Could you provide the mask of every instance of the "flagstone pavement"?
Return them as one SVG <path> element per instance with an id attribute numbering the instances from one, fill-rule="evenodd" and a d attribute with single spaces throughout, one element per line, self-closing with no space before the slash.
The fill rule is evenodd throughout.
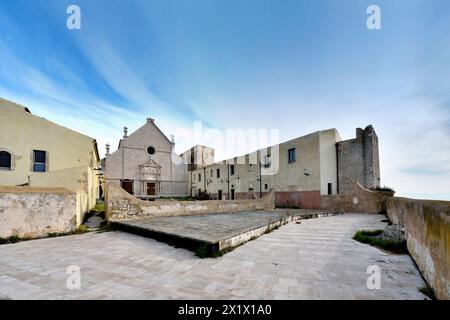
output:
<path id="1" fill-rule="evenodd" d="M 346 214 L 337 216 L 303 220 L 299 224 L 292 222 L 241 246 L 219 258 L 200 259 L 192 252 L 136 235 L 117 231 L 86 234 L 21 242 L 16 244 L 0 245 L 0 299 L 426 299 L 417 289 L 425 284 L 409 255 L 394 255 L 351 239 L 354 233 L 362 229 L 380 229 L 386 226 L 383 215 Z M 380 289 L 368 290 L 367 285 L 367 267 L 377 265 L 381 271 Z M 70 289 L 76 274 L 69 274 L 67 270 L 80 270 L 80 289 Z"/>

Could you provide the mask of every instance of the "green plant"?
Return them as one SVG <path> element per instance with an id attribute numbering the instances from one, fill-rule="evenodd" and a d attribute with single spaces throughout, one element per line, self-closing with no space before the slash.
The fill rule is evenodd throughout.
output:
<path id="1" fill-rule="evenodd" d="M 98 203 L 89 211 L 92 213 L 100 213 L 105 212 L 105 204 L 103 203 Z"/>
<path id="2" fill-rule="evenodd" d="M 0 244 L 9 244 L 18 242 L 22 240 L 22 239 L 15 235 L 7 238 L 0 238 Z"/>
<path id="3" fill-rule="evenodd" d="M 75 233 L 80 234 L 88 232 L 88 227 L 85 225 L 80 225 L 80 227 L 78 229 Z"/>
<path id="4" fill-rule="evenodd" d="M 208 249 L 206 245 L 202 245 L 198 247 L 196 251 L 196 256 L 198 256 L 200 258 L 206 258 L 208 255 Z"/>
<path id="5" fill-rule="evenodd" d="M 436 296 L 435 296 L 434 292 L 430 286 L 426 285 L 419 288 L 418 289 L 419 291 L 432 300 L 437 300 Z"/>
<path id="6" fill-rule="evenodd" d="M 395 190 L 393 188 L 385 186 L 381 187 L 379 187 L 381 186 L 377 187 L 371 190 L 382 192 L 386 192 L 395 193 Z"/>
<path id="7" fill-rule="evenodd" d="M 362 243 L 368 244 L 377 247 L 394 253 L 403 254 L 407 253 L 406 241 L 397 242 L 392 240 L 384 239 L 377 237 L 383 232 L 382 230 L 366 231 L 362 230 L 357 232 L 354 236 L 353 239 Z"/>

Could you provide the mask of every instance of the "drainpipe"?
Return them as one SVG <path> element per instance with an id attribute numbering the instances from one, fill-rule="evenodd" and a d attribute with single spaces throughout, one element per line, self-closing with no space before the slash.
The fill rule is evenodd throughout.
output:
<path id="1" fill-rule="evenodd" d="M 230 166 L 229 163 L 227 167 L 228 169 L 228 180 L 227 178 L 228 186 L 228 198 L 230 201 Z"/>
<path id="2" fill-rule="evenodd" d="M 336 156 L 336 174 L 337 172 L 336 181 L 336 186 L 337 194 L 339 194 L 339 158 L 338 147 L 338 143 L 335 144 Z"/>
<path id="3" fill-rule="evenodd" d="M 193 183 L 192 176 L 192 171 L 190 171 L 190 177 L 191 175 L 190 184 L 190 195 L 192 198 L 192 187 Z"/>
<path id="4" fill-rule="evenodd" d="M 204 174 L 203 175 L 204 189 L 205 195 L 206 193 L 206 169 L 204 166 L 203 171 Z"/>
<path id="5" fill-rule="evenodd" d="M 260 198 L 262 198 L 262 176 L 261 161 L 259 161 L 259 174 L 260 190 Z"/>

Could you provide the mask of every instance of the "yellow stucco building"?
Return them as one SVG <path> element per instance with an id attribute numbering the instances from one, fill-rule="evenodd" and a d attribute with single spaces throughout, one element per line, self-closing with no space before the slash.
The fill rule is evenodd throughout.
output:
<path id="1" fill-rule="evenodd" d="M 76 192 L 77 196 L 77 225 L 81 224 L 85 213 L 95 206 L 99 193 L 99 184 L 98 169 L 100 160 L 95 139 L 59 125 L 33 114 L 25 107 L 0 98 L 0 127 L 2 131 L 0 138 L 0 186 L 60 187 Z"/>

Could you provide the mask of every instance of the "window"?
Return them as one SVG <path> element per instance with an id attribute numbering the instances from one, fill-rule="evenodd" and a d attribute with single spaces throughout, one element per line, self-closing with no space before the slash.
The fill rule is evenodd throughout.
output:
<path id="1" fill-rule="evenodd" d="M 328 195 L 331 195 L 332 193 L 332 183 L 328 183 Z"/>
<path id="2" fill-rule="evenodd" d="M 296 149 L 294 148 L 292 148 L 288 150 L 288 161 L 289 163 L 293 163 L 296 162 Z"/>
<path id="3" fill-rule="evenodd" d="M 269 189 L 268 188 L 268 184 L 265 184 L 265 190 Z"/>
<path id="4" fill-rule="evenodd" d="M 201 175 L 199 172 L 198 177 L 198 181 L 201 182 Z"/>
<path id="5" fill-rule="evenodd" d="M 211 169 L 210 172 L 210 176 L 212 179 L 213 175 L 213 169 Z"/>
<path id="6" fill-rule="evenodd" d="M 220 178 L 220 169 L 216 169 L 216 177 L 219 178 Z"/>
<path id="7" fill-rule="evenodd" d="M 0 151 L 0 169 L 11 169 L 11 154 L 5 151 Z"/>
<path id="8" fill-rule="evenodd" d="M 147 153 L 150 155 L 153 155 L 155 152 L 155 148 L 153 146 L 149 146 L 147 149 Z"/>
<path id="9" fill-rule="evenodd" d="M 230 165 L 230 175 L 234 175 L 235 173 L 235 166 L 234 165 Z"/>
<path id="10" fill-rule="evenodd" d="M 266 168 L 270 168 L 271 166 L 271 160 L 270 155 L 266 155 L 264 158 L 264 167 Z"/>
<path id="11" fill-rule="evenodd" d="M 33 157 L 34 161 L 33 166 L 33 171 L 36 172 L 46 172 L 46 151 L 33 150 Z"/>

